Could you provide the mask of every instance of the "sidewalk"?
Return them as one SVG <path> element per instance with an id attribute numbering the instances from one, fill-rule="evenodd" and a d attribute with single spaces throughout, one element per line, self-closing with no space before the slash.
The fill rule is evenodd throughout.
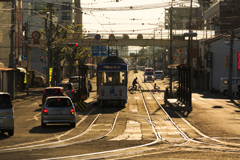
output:
<path id="1" fill-rule="evenodd" d="M 169 98 L 165 99 L 165 105 L 166 107 L 171 109 L 174 110 L 178 111 L 183 112 L 183 114 L 187 112 L 189 113 L 186 115 L 184 116 L 186 116 L 191 112 L 193 107 L 195 106 L 191 105 L 193 106 L 185 106 L 185 105 L 180 103 L 176 97 L 174 98 Z M 219 93 L 209 93 L 195 92 L 197 93 L 205 95 L 209 95 L 208 94 L 213 96 L 218 97 L 221 99 L 225 99 L 231 101 L 236 107 L 240 108 L 240 98 L 235 98 L 237 97 L 231 98 L 230 98 Z"/>
<path id="2" fill-rule="evenodd" d="M 27 96 L 27 92 L 26 90 L 22 91 L 19 91 L 15 93 L 15 100 L 14 98 L 13 102 L 16 102 L 27 99 L 34 96 L 42 96 L 43 92 L 45 87 L 39 87 L 35 88 L 29 88 L 29 91 Z"/>

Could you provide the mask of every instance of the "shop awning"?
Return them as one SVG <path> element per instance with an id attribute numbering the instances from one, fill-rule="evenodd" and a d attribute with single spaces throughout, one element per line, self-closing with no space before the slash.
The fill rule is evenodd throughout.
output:
<path id="1" fill-rule="evenodd" d="M 25 69 L 21 67 L 17 67 L 18 70 L 20 70 L 20 72 L 26 73 L 26 69 Z"/>

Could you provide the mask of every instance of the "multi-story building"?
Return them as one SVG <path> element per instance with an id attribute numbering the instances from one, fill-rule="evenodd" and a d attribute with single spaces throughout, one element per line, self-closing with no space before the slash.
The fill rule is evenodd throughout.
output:
<path id="1" fill-rule="evenodd" d="M 13 99 L 15 98 L 15 91 L 19 88 L 17 88 L 19 80 L 19 73 L 20 74 L 18 70 L 16 70 L 18 67 L 18 56 L 22 54 L 22 0 L 15 1 L 13 0 L 12 1 L 8 0 L 1 0 L 0 5 L 0 16 L 1 14 L 0 21 L 0 75 L 0 91 L 4 91 L 10 93 Z"/>
<path id="2" fill-rule="evenodd" d="M 216 34 L 223 34 L 228 32 L 231 30 L 238 28 L 240 25 L 239 13 L 240 5 L 240 0 L 223 0 L 219 1 L 213 5 L 205 11 L 205 19 L 207 27 L 207 29 L 209 29 L 216 30 Z"/>
<path id="3" fill-rule="evenodd" d="M 82 22 L 82 14 L 80 6 L 80 0 L 76 1 L 77 0 L 52 0 L 51 2 L 47 2 L 42 0 L 36 1 L 29 0 L 25 0 L 23 4 L 24 11 L 23 14 L 23 23 L 27 26 L 27 30 L 28 34 L 27 37 L 29 41 L 32 41 L 32 36 L 35 36 L 32 34 L 37 32 L 36 31 L 41 33 L 41 30 L 44 30 L 49 27 L 51 19 L 52 19 L 53 26 L 58 24 L 61 27 L 65 27 L 68 23 L 69 25 L 74 24 L 81 24 Z M 28 45 L 30 46 L 29 50 L 31 57 L 30 55 L 31 62 L 29 66 L 30 68 L 35 70 L 36 72 L 37 73 L 42 74 L 40 73 L 45 74 L 46 73 L 47 65 L 48 65 L 47 60 L 47 55 L 39 47 L 39 45 Z M 43 40 L 47 40 L 47 37 L 43 35 L 39 35 L 41 36 L 40 40 L 45 41 Z M 25 64 L 24 59 L 22 59 L 22 64 Z"/>

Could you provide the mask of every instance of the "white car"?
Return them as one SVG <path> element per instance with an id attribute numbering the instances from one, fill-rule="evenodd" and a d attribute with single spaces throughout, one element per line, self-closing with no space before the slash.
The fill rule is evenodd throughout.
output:
<path id="1" fill-rule="evenodd" d="M 74 128 L 76 123 L 75 119 L 76 115 L 75 108 L 74 104 L 68 96 L 53 96 L 47 98 L 45 103 L 43 107 L 42 106 L 41 117 L 41 126 L 44 128 L 46 128 L 46 124 L 49 123 L 69 123 L 71 127 L 73 127 Z"/>

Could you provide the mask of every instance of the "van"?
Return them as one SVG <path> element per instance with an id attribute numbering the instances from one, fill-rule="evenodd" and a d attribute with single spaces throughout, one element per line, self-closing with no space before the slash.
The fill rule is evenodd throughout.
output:
<path id="1" fill-rule="evenodd" d="M 163 71 L 161 70 L 156 70 L 155 73 L 155 79 L 159 79 L 163 80 L 164 78 Z"/>
<path id="2" fill-rule="evenodd" d="M 228 91 L 228 77 L 222 77 L 220 80 L 220 93 L 222 93 L 226 95 Z M 240 77 L 232 77 L 232 92 L 238 92 L 238 85 L 240 85 Z"/>
<path id="3" fill-rule="evenodd" d="M 145 68 L 144 71 L 144 82 L 149 81 L 153 81 L 154 83 L 155 78 L 154 73 L 154 69 L 152 68 Z"/>
<path id="4" fill-rule="evenodd" d="M 10 94 L 6 92 L 0 92 L 0 131 L 3 132 L 8 132 L 9 137 L 14 135 L 14 112 L 11 100 Z"/>

